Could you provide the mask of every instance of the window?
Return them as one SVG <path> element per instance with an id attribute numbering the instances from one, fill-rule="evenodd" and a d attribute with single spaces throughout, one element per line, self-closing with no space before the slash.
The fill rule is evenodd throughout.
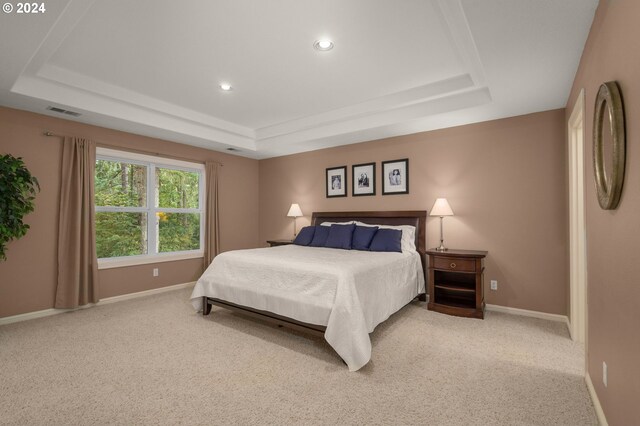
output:
<path id="1" fill-rule="evenodd" d="M 203 203 L 204 199 L 204 165 L 107 149 L 98 148 L 95 172 L 96 249 L 100 268 L 200 257 L 203 255 L 204 221 Z"/>

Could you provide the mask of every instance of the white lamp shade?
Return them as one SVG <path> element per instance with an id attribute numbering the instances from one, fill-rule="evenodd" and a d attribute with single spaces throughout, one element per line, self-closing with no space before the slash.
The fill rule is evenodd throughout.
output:
<path id="1" fill-rule="evenodd" d="M 292 204 L 287 214 L 288 217 L 299 217 L 303 216 L 303 214 L 299 205 L 300 204 L 295 204 Z"/>
<path id="2" fill-rule="evenodd" d="M 453 216 L 454 214 L 446 198 L 437 198 L 431 210 L 430 215 L 433 216 Z"/>

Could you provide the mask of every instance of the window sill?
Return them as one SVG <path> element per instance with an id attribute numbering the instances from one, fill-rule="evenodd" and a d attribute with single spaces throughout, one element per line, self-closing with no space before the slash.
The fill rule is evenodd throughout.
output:
<path id="1" fill-rule="evenodd" d="M 147 256 L 135 256 L 123 258 L 103 259 L 98 259 L 98 270 L 107 269 L 125 267 L 166 262 L 201 258 L 205 255 L 200 251 L 196 252 L 182 253 L 176 253 L 163 255 Z"/>

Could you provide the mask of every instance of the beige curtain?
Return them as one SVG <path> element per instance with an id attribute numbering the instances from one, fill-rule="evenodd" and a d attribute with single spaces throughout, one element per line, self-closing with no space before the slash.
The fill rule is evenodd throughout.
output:
<path id="1" fill-rule="evenodd" d="M 205 226 L 204 269 L 206 269 L 214 258 L 219 252 L 219 229 L 218 208 L 219 204 L 218 197 L 218 173 L 220 165 L 216 162 L 208 161 L 205 164 L 206 177 Z"/>
<path id="2" fill-rule="evenodd" d="M 95 303 L 99 300 L 97 287 L 98 277 L 95 238 L 94 187 L 94 172 L 96 157 L 95 143 L 89 140 L 65 136 L 63 149 L 61 187 L 59 209 L 58 258 L 58 279 L 55 304 L 55 308 L 72 308 L 91 303 Z"/>

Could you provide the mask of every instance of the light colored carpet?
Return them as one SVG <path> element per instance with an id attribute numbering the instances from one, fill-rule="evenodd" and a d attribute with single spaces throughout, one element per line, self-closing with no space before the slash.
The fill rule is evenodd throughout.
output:
<path id="1" fill-rule="evenodd" d="M 569 339 L 565 324 L 489 312 L 484 321 L 458 318 L 427 311 L 425 303 L 413 302 L 376 329 L 372 336 L 373 360 L 359 372 L 351 373 L 323 340 L 250 320 L 215 307 L 211 316 L 204 318 L 194 312 L 188 301 L 191 289 L 186 289 L 0 327 L 0 424 L 43 425 L 169 424 L 371 424 L 488 425 L 594 425 L 598 423 L 581 373 L 584 360 L 581 348 Z"/>

